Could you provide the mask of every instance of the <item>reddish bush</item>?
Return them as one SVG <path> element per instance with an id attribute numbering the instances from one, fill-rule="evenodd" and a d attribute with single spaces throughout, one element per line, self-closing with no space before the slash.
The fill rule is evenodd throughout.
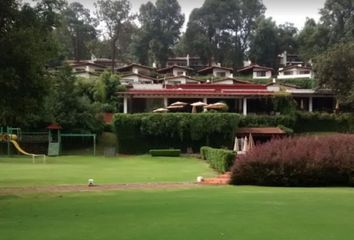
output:
<path id="1" fill-rule="evenodd" d="M 340 134 L 328 136 L 317 136 L 277 139 L 256 147 L 246 155 L 240 157 L 235 163 L 232 169 L 232 184 L 243 185 L 287 186 L 354 186 L 354 135 L 349 135 Z"/>

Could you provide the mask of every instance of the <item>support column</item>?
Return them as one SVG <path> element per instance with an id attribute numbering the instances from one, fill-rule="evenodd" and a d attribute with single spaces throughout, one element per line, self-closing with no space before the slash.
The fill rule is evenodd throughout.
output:
<path id="1" fill-rule="evenodd" d="M 304 100 L 305 99 L 301 98 L 300 103 L 300 109 L 303 110 L 304 108 Z"/>
<path id="2" fill-rule="evenodd" d="M 168 106 L 168 98 L 165 97 L 163 100 L 164 102 L 164 107 L 167 108 Z"/>
<path id="3" fill-rule="evenodd" d="M 243 98 L 243 115 L 246 116 L 247 114 L 247 98 Z"/>
<path id="4" fill-rule="evenodd" d="M 128 96 L 124 96 L 123 105 L 123 113 L 126 114 L 128 113 Z"/>
<path id="5" fill-rule="evenodd" d="M 309 112 L 313 112 L 313 97 L 310 97 L 309 100 Z"/>
<path id="6" fill-rule="evenodd" d="M 204 99 L 203 97 L 203 102 L 206 104 L 208 104 L 206 96 Z"/>

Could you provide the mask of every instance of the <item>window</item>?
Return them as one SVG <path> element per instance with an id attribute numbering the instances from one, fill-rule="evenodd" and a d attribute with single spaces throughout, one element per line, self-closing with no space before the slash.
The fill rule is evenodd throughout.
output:
<path id="1" fill-rule="evenodd" d="M 181 76 L 185 74 L 184 73 L 183 71 L 179 71 L 178 73 L 177 71 L 177 76 Z"/>
<path id="2" fill-rule="evenodd" d="M 291 71 L 286 71 L 285 70 L 284 75 L 293 75 L 293 72 Z"/>
<path id="3" fill-rule="evenodd" d="M 310 71 L 308 70 L 304 70 L 306 71 L 300 71 L 300 73 L 301 75 L 306 74 L 310 74 Z"/>
<path id="4" fill-rule="evenodd" d="M 266 71 L 258 71 L 256 75 L 258 76 L 256 77 L 266 77 Z"/>
<path id="5" fill-rule="evenodd" d="M 218 77 L 225 77 L 226 76 L 226 72 L 217 72 L 216 75 Z"/>

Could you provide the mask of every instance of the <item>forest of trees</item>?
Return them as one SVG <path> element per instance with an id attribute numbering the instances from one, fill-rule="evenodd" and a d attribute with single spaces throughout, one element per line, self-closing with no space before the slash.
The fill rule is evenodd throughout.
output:
<path id="1" fill-rule="evenodd" d="M 67 84 L 63 81 L 58 81 L 59 75 L 53 76 L 48 69 L 62 65 L 64 60 L 73 59 L 77 60 L 90 59 L 92 55 L 98 58 L 112 58 L 112 67 L 117 62 L 127 63 L 134 62 L 151 66 L 154 62 L 159 67 L 164 67 L 168 58 L 176 56 L 199 56 L 206 65 L 215 62 L 234 68 L 242 67 L 244 60 L 250 60 L 254 63 L 277 68 L 277 56 L 284 51 L 300 54 L 304 61 L 312 60 L 320 78 L 319 84 L 336 87 L 335 81 L 347 81 L 340 87 L 346 90 L 345 95 L 338 88 L 338 94 L 344 95 L 343 102 L 348 102 L 347 94 L 353 99 L 354 80 L 352 43 L 354 39 L 354 0 L 327 0 L 320 12 L 321 18 L 317 21 L 308 18 L 301 31 L 290 23 L 279 25 L 271 18 L 265 17 L 265 7 L 261 0 L 206 0 L 200 8 L 194 9 L 188 20 L 183 14 L 178 0 L 159 0 L 142 4 L 138 14 L 132 12 L 129 0 L 96 0 L 95 11 L 91 12 L 79 2 L 68 2 L 64 0 L 38 0 L 33 5 L 17 0 L 1 0 L 0 5 L 0 121 L 0 125 L 10 125 L 32 123 L 44 118 L 57 120 L 60 116 L 55 115 L 56 108 L 68 108 L 71 103 L 94 113 L 97 89 L 85 89 L 85 84 L 81 84 L 81 98 L 61 96 L 61 88 L 70 89 L 70 73 L 64 69 L 60 74 L 60 79 L 68 79 Z M 339 78 L 332 74 L 330 80 L 325 79 L 329 71 L 337 71 L 336 61 L 331 65 L 327 59 L 340 58 L 347 68 L 342 70 L 346 77 Z M 45 106 L 54 99 L 70 99 L 74 102 L 52 107 Z M 316 66 L 316 62 L 329 65 L 326 69 Z M 182 33 L 182 26 L 187 20 L 187 29 Z M 77 97 L 77 92 L 69 92 L 65 93 Z M 86 125 L 93 124 L 94 120 L 89 120 Z M 116 79 L 114 75 L 107 78 Z M 348 54 L 344 58 L 341 54 Z"/>

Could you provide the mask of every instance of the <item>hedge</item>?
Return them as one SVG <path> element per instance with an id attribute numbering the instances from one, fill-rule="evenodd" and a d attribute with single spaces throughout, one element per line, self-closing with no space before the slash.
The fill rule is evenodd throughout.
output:
<path id="1" fill-rule="evenodd" d="M 121 153 L 146 153 L 151 149 L 163 149 L 176 148 L 185 151 L 191 147 L 195 152 L 199 151 L 200 147 L 206 145 L 214 147 L 232 147 L 235 134 L 239 121 L 239 115 L 232 113 L 200 113 L 196 114 L 184 113 L 166 113 L 162 114 L 150 113 L 144 113 L 142 114 L 116 114 L 114 120 L 114 127 L 118 140 L 119 148 Z"/>
<path id="2" fill-rule="evenodd" d="M 202 159 L 207 160 L 211 166 L 213 168 L 219 172 L 223 173 L 230 170 L 230 169 L 234 162 L 236 158 L 236 153 L 232 151 L 224 149 L 217 149 L 209 147 L 203 146 L 205 147 L 201 147 L 200 151 Z"/>
<path id="3" fill-rule="evenodd" d="M 240 118 L 240 122 L 239 127 L 272 127 L 283 126 L 287 128 L 293 129 L 295 125 L 296 121 L 296 119 L 295 115 L 279 115 L 275 116 L 267 115 L 246 115 L 248 116 L 243 116 Z"/>
<path id="4" fill-rule="evenodd" d="M 350 113 L 343 114 L 339 114 L 319 113 L 297 112 L 296 117 L 296 123 L 294 128 L 295 132 L 354 132 L 354 114 L 348 114 Z"/>
<path id="5" fill-rule="evenodd" d="M 179 157 L 181 153 L 181 150 L 177 149 L 156 149 L 148 151 L 150 152 L 151 156 L 156 157 L 160 156 L 161 157 Z"/>
<path id="6" fill-rule="evenodd" d="M 318 186 L 354 186 L 354 135 L 337 134 L 328 136 L 311 136 L 281 139 L 277 139 L 256 147 L 245 155 L 240 156 L 232 168 L 232 175 L 231 183 L 238 185 L 288 186 L 303 186 L 307 187 Z"/>

